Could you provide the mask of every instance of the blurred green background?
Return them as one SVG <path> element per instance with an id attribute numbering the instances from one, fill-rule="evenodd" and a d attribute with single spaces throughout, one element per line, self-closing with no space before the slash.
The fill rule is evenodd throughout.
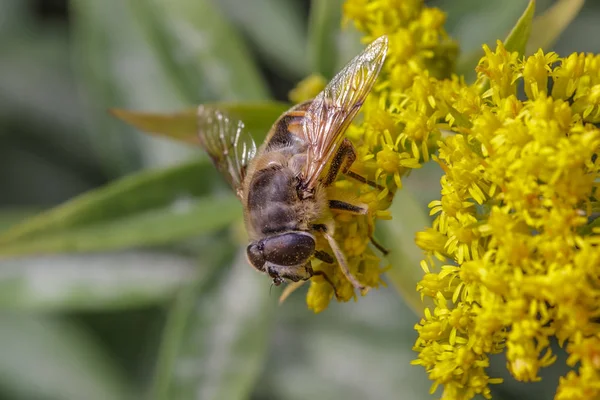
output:
<path id="1" fill-rule="evenodd" d="M 95 188 L 111 185 L 69 211 L 38 222 L 39 231 L 19 249 L 22 256 L 0 259 L 0 399 L 256 399 L 428 399 L 430 383 L 421 367 L 412 367 L 415 316 L 393 287 L 376 290 L 356 303 L 334 304 L 318 316 L 307 310 L 302 293 L 297 293 L 282 306 L 277 305 L 279 289 L 269 290 L 269 280 L 251 270 L 240 252 L 240 210 L 199 150 L 134 131 L 108 115 L 110 106 L 167 113 L 208 101 L 287 100 L 287 92 L 304 76 L 316 71 L 329 77 L 362 47 L 352 27 L 340 31 L 340 0 L 44 0 L 0 0 L 0 232 L 23 219 Z M 402 274 L 418 276 L 420 252 L 413 247 L 413 232 L 424 227 L 427 203 L 439 196 L 439 170 L 431 164 L 409 177 L 393 208 L 395 219 L 382 228 L 383 241 L 398 254 L 392 261 L 404 264 L 392 283 L 397 286 Z M 448 12 L 447 31 L 460 42 L 464 60 L 479 51 L 482 43 L 504 38 L 524 9 L 526 1 L 439 0 L 426 3 Z M 600 53 L 600 2 L 590 1 L 552 49 L 563 55 L 576 51 Z M 552 399 L 564 358 L 546 371 L 542 382 L 528 385 L 515 383 L 506 373 L 502 357 L 495 358 L 489 375 L 507 377 L 507 383 L 493 388 L 496 399 Z M 548 0 L 538 2 L 539 12 L 553 4 Z M 32 256 L 46 250 L 61 254 Z"/>

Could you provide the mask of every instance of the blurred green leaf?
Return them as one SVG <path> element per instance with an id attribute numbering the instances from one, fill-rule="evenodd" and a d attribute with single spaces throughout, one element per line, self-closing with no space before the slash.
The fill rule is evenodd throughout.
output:
<path id="1" fill-rule="evenodd" d="M 540 48 L 546 50 L 550 48 L 556 41 L 561 34 L 575 18 L 579 13 L 586 0 L 558 0 L 551 8 L 547 10 L 541 15 L 535 18 L 532 25 L 530 38 L 527 47 L 526 54 L 533 54 Z"/>
<path id="2" fill-rule="evenodd" d="M 138 16 L 147 34 L 156 45 L 157 55 L 163 64 L 168 65 L 170 70 L 174 71 L 180 87 L 194 103 L 203 102 L 207 100 L 238 100 L 249 99 L 256 100 L 267 99 L 269 95 L 266 84 L 244 42 L 234 29 L 209 0 L 152 0 L 131 2 L 133 10 Z"/>
<path id="3" fill-rule="evenodd" d="M 0 318 L 0 386 L 14 395 L 10 398 L 65 400 L 118 400 L 131 398 L 131 393 L 120 373 L 104 351 L 90 336 L 73 324 L 52 318 L 28 316 L 1 312 Z"/>
<path id="4" fill-rule="evenodd" d="M 211 0 L 213 4 L 221 9 L 246 35 L 249 40 L 253 42 L 256 51 L 264 57 L 268 63 L 276 67 L 278 73 L 294 78 L 304 77 L 309 71 L 304 51 L 307 42 L 304 24 L 302 16 L 303 12 L 299 3 L 292 1 L 270 0 L 255 0 L 251 2 L 241 3 L 237 0 Z"/>
<path id="5" fill-rule="evenodd" d="M 309 24 L 308 56 L 311 64 L 311 72 L 318 73 L 329 80 L 334 76 L 337 71 L 338 47 L 338 36 L 340 36 L 341 26 L 341 14 L 343 1 L 339 0 L 312 0 L 310 9 Z"/>
<path id="6" fill-rule="evenodd" d="M 264 275 L 256 273 L 247 263 L 244 249 L 237 254 L 232 268 L 228 268 L 215 280 L 201 283 L 202 289 L 198 288 L 183 293 L 174 305 L 166 328 L 155 380 L 155 399 L 201 399 L 205 400 L 220 399 L 236 400 L 247 399 L 260 372 L 264 361 L 276 296 L 269 296 L 269 281 Z"/>
<path id="7" fill-rule="evenodd" d="M 431 384 L 422 368 L 410 365 L 410 361 L 416 358 L 416 353 L 412 350 L 417 334 L 413 327 L 419 319 L 398 296 L 393 288 L 382 288 L 370 291 L 368 295 L 355 302 L 343 303 L 332 302 L 326 311 L 316 314 L 306 308 L 305 287 L 293 294 L 277 311 L 267 364 L 251 398 L 296 400 L 311 399 L 342 399 L 346 400 L 387 399 L 428 400 L 441 397 L 429 394 Z"/>
<path id="8" fill-rule="evenodd" d="M 115 116 L 142 131 L 155 134 L 199 146 L 197 123 L 197 109 L 193 108 L 176 113 L 166 114 L 139 112 L 115 109 L 111 110 Z M 265 102 L 263 103 L 216 103 L 211 105 L 227 112 L 231 116 L 244 122 L 246 128 L 259 144 L 278 117 L 291 106 L 287 104 L 278 102 Z"/>
<path id="9" fill-rule="evenodd" d="M 130 10 L 129 1 L 113 0 L 98 1 L 92 0 L 70 0 L 70 9 L 72 13 L 72 37 L 75 69 L 86 101 L 85 115 L 90 138 L 109 176 L 116 177 L 132 172 L 142 165 L 154 163 L 145 160 L 144 153 L 165 153 L 170 148 L 168 144 L 158 151 L 152 151 L 152 138 L 145 138 L 140 135 L 126 134 L 129 130 L 111 118 L 106 111 L 110 107 L 138 107 L 147 109 L 159 107 L 178 107 L 187 103 L 183 93 L 175 84 L 175 73 L 164 66 L 156 56 L 155 45 L 145 38 L 139 22 Z"/>
<path id="10" fill-rule="evenodd" d="M 83 126 L 83 103 L 78 93 L 70 62 L 71 57 L 66 25 L 43 23 L 30 10 L 34 5 L 20 1 L 8 0 L 0 4 L 0 46 L 2 52 L 0 84 L 0 168 L 4 173 L 0 175 L 3 202 L 7 204 L 53 204 L 87 189 L 96 182 L 104 180 L 103 168 L 97 166 L 99 159 Z"/>
<path id="11" fill-rule="evenodd" d="M 0 45 L 2 49 L 2 74 L 0 74 L 0 116 L 3 120 L 18 119 L 20 126 L 30 127 L 30 131 L 44 130 L 44 135 L 40 134 L 40 140 L 54 139 L 70 149 L 76 146 L 81 152 L 84 145 L 82 138 L 81 126 L 83 122 L 81 101 L 78 97 L 76 83 L 71 70 L 68 37 L 64 31 L 57 29 L 46 29 L 32 23 L 20 20 L 10 12 L 6 14 L 0 9 L 3 20 L 16 22 L 23 31 L 14 37 L 0 34 Z M 4 27 L 0 22 L 0 33 Z M 51 139 L 47 137 L 49 131 L 52 135 Z"/>
<path id="12" fill-rule="evenodd" d="M 388 222 L 381 223 L 377 228 L 384 238 L 384 244 L 391 249 L 387 257 L 391 264 L 391 268 L 386 273 L 388 279 L 403 297 L 408 304 L 416 313 L 421 314 L 425 306 L 416 289 L 417 284 L 423 277 L 424 273 L 420 266 L 420 262 L 424 259 L 424 252 L 415 244 L 415 234 L 423 230 L 431 224 L 423 207 L 416 201 L 408 190 L 399 190 L 395 195 L 394 201 L 390 209 L 393 219 Z"/>
<path id="13" fill-rule="evenodd" d="M 314 399 L 339 399 L 350 400 L 383 399 L 429 400 L 442 398 L 428 393 L 432 383 L 427 380 L 424 371 L 418 367 L 410 365 L 410 361 L 416 358 L 416 353 L 412 351 L 414 336 L 401 330 L 395 337 L 384 336 L 378 329 L 369 331 L 366 327 L 341 321 L 336 328 L 323 328 L 324 323 L 315 324 L 306 317 L 302 325 L 298 322 L 287 328 L 286 337 L 278 328 L 279 338 L 278 343 L 273 343 L 273 353 L 284 359 L 270 366 L 256 389 L 264 397 L 258 396 L 252 398 L 266 398 L 291 400 Z M 406 318 L 414 325 L 417 319 L 411 314 L 387 313 L 387 318 Z M 393 300 L 389 299 L 382 307 L 389 310 Z M 363 313 L 367 321 L 373 321 L 369 314 Z M 291 356 L 286 356 L 299 346 L 300 351 L 294 351 Z M 296 329 L 299 333 L 294 335 L 291 329 Z M 359 304 L 351 304 L 355 309 Z"/>
<path id="14" fill-rule="evenodd" d="M 506 49 L 511 52 L 518 52 L 521 58 L 525 53 L 526 47 L 530 36 L 533 19 L 535 12 L 535 0 L 530 0 L 527 7 L 524 12 L 508 35 L 504 42 Z"/>
<path id="15" fill-rule="evenodd" d="M 137 174 L 125 177 L 103 187 L 85 193 L 65 203 L 22 222 L 0 235 L 0 248 L 9 243 L 45 234 L 98 223 L 107 223 L 113 220 L 134 215 L 142 216 L 144 212 L 165 208 L 174 212 L 177 205 L 193 204 L 192 200 L 212 192 L 216 186 L 214 182 L 219 179 L 218 174 L 210 163 L 204 160 L 196 160 L 189 163 L 165 169 L 144 171 Z"/>
<path id="16" fill-rule="evenodd" d="M 600 19 L 600 3 L 596 1 L 585 1 L 582 9 L 574 20 L 561 34 L 554 45 L 549 50 L 556 51 L 559 55 L 566 56 L 574 52 L 596 53 L 600 53 L 600 34 L 598 34 L 599 27 L 598 22 Z"/>
<path id="17" fill-rule="evenodd" d="M 29 254 L 45 254 L 71 252 L 85 252 L 122 249 L 136 247 L 172 243 L 176 240 L 213 231 L 224 227 L 242 216 L 241 206 L 237 197 L 231 196 L 217 199 L 211 197 L 195 200 L 183 198 L 171 205 L 161 209 L 135 213 L 131 215 L 108 221 L 65 230 L 52 231 L 29 238 L 9 241 L 0 248 L 0 256 L 11 256 Z"/>
<path id="18" fill-rule="evenodd" d="M 0 4 L 0 15 L 3 16 L 2 21 L 0 24 L 0 31 L 3 39 L 16 33 L 21 33 L 22 30 L 28 29 L 32 29 L 32 20 L 30 16 L 27 12 L 27 4 L 20 0 L 3 0 Z"/>
<path id="19" fill-rule="evenodd" d="M 39 212 L 39 210 L 35 209 L 24 208 L 18 207 L 20 208 L 10 208 L 0 209 L 0 234 L 12 226 Z"/>
<path id="20" fill-rule="evenodd" d="M 187 285 L 197 269 L 197 263 L 192 259 L 172 254 L 152 252 L 121 252 L 84 255 L 67 255 L 36 257 L 0 261 L 0 308 L 41 311 L 58 311 L 123 309 L 157 303 L 169 298 L 181 287 Z"/>

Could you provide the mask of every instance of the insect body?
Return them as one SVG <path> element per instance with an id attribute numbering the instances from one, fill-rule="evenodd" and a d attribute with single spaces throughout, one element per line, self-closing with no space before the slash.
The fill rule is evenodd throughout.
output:
<path id="1" fill-rule="evenodd" d="M 235 121 L 217 109 L 201 106 L 198 110 L 199 137 L 203 147 L 226 178 L 243 204 L 246 227 L 250 241 L 246 251 L 251 265 L 270 276 L 276 286 L 287 280 L 295 281 L 307 280 L 314 275 L 323 273 L 312 269 L 310 260 L 314 257 L 330 263 L 336 259 L 346 278 L 358 289 L 365 289 L 349 271 L 345 257 L 333 237 L 335 227 L 331 209 L 358 214 L 367 213 L 365 208 L 327 197 L 326 188 L 332 184 L 340 173 L 370 184 L 376 185 L 350 170 L 356 155 L 351 142 L 343 137 L 345 130 L 358 112 L 377 77 L 386 55 L 387 37 L 379 37 L 339 72 L 319 95 L 312 100 L 296 106 L 286 112 L 275 122 L 262 146 L 258 149 L 240 121 Z M 328 252 L 316 250 L 318 234 L 326 239 L 333 253 L 333 258 Z"/>
<path id="2" fill-rule="evenodd" d="M 250 164 L 243 190 L 247 195 L 243 197 L 246 225 L 251 242 L 248 248 L 248 257 L 252 265 L 270 275 L 277 285 L 285 279 L 295 281 L 308 279 L 314 274 L 309 261 L 315 253 L 316 241 L 313 233 L 316 221 L 323 219 L 329 212 L 326 195 L 321 181 L 309 188 L 302 177 L 307 161 L 308 144 L 300 136 L 307 108 L 312 104 L 308 102 L 294 108 L 286 113 L 276 122 L 254 162 Z M 327 226 L 321 226 L 321 230 L 327 231 Z"/>

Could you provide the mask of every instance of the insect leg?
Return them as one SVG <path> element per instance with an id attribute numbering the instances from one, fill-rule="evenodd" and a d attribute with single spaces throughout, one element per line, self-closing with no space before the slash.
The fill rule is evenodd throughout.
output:
<path id="1" fill-rule="evenodd" d="M 337 244 L 335 240 L 330 234 L 326 232 L 322 232 L 323 236 L 325 237 L 334 253 L 339 265 L 342 272 L 346 278 L 354 287 L 362 292 L 367 289 L 350 273 L 347 261 L 343 253 Z"/>
<path id="2" fill-rule="evenodd" d="M 310 276 L 309 278 L 296 282 L 292 282 L 287 285 L 283 291 L 279 299 L 279 304 L 281 304 L 295 291 L 301 287 L 304 283 L 310 279 Z M 333 288 L 336 298 L 339 298 L 336 287 L 333 282 L 325 272 L 318 270 L 314 271 L 309 263 L 306 267 L 309 272 L 311 276 L 322 276 L 325 281 Z M 333 260 L 330 255 L 324 252 L 321 252 L 331 259 L 331 263 Z"/>
<path id="3" fill-rule="evenodd" d="M 351 166 L 356 159 L 356 153 L 352 144 L 346 137 L 340 145 L 340 146 L 331 161 L 331 165 L 325 178 L 323 182 L 324 185 L 327 186 L 331 185 L 336 179 L 340 171 L 344 173 L 349 170 Z"/>
<path id="4" fill-rule="evenodd" d="M 386 256 L 389 254 L 389 250 L 388 250 L 375 239 L 372 234 L 369 234 L 369 238 L 372 244 L 385 256 Z"/>
<path id="5" fill-rule="evenodd" d="M 338 200 L 329 200 L 329 208 L 334 210 L 355 215 L 365 215 L 368 213 L 368 209 L 365 207 L 358 206 L 350 203 Z"/>
<path id="6" fill-rule="evenodd" d="M 366 215 L 368 211 L 367 208 L 351 204 L 343 201 L 337 200 L 330 200 L 329 205 L 330 209 L 355 215 Z M 390 252 L 378 242 L 373 236 L 374 228 L 370 220 L 368 220 L 369 238 L 371 242 L 383 255 L 387 255 Z"/>
<path id="7" fill-rule="evenodd" d="M 331 166 L 323 182 L 325 186 L 331 185 L 336 179 L 340 172 L 348 177 L 382 191 L 386 188 L 374 182 L 351 170 L 350 169 L 356 158 L 356 152 L 351 142 L 346 138 L 345 138 L 338 149 L 331 162 Z"/>
<path id="8" fill-rule="evenodd" d="M 336 298 L 339 298 L 336 287 L 335 286 L 331 280 L 324 271 L 313 271 L 313 275 L 316 276 L 322 276 L 327 283 L 329 283 L 332 288 L 333 288 Z"/>
<path id="9" fill-rule="evenodd" d="M 376 189 L 383 191 L 385 188 L 381 185 L 380 185 L 373 181 L 367 179 L 361 175 L 358 174 L 350 170 L 344 172 L 345 175 L 360 182 L 368 185 Z"/>
<path id="10" fill-rule="evenodd" d="M 331 255 L 324 251 L 318 250 L 317 250 L 314 255 L 315 257 L 316 258 L 326 263 L 330 264 L 334 263 L 334 259 Z"/>

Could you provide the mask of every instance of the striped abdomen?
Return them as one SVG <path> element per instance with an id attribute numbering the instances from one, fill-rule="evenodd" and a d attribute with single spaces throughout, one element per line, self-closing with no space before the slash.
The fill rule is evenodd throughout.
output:
<path id="1" fill-rule="evenodd" d="M 247 204 L 249 220 L 255 231 L 263 235 L 278 233 L 297 229 L 298 225 L 298 217 L 295 205 L 299 202 L 296 187 L 296 179 L 292 172 L 289 168 L 279 167 L 271 167 L 256 172 L 250 185 Z"/>
<path id="2" fill-rule="evenodd" d="M 299 229 L 301 217 L 301 200 L 298 195 L 300 169 L 305 158 L 306 145 L 301 137 L 296 134 L 302 127 L 305 109 L 309 103 L 304 103 L 294 108 L 280 117 L 274 125 L 256 159 L 256 167 L 248 187 L 247 204 L 247 220 L 252 226 L 254 232 L 260 236 L 264 236 Z"/>

